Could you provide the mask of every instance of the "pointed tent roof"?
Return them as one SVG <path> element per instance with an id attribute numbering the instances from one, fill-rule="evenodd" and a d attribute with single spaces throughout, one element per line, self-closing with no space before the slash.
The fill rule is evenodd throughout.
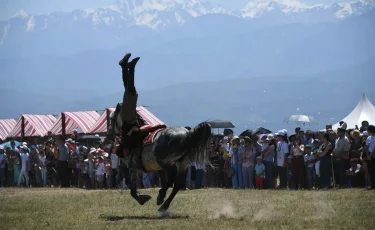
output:
<path id="1" fill-rule="evenodd" d="M 356 124 L 360 128 L 362 121 L 367 121 L 371 124 L 375 124 L 375 107 L 369 100 L 366 95 L 364 93 L 361 99 L 357 105 L 350 114 L 345 117 L 342 121 L 346 122 L 348 128 L 354 128 Z M 337 123 L 332 127 L 334 130 L 341 126 Z"/>

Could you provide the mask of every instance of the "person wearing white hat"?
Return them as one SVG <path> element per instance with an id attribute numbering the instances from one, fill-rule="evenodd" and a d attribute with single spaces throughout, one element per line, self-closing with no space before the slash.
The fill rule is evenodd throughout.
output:
<path id="1" fill-rule="evenodd" d="M 277 134 L 277 139 L 278 139 L 276 151 L 277 157 L 277 167 L 278 175 L 280 178 L 279 188 L 284 190 L 287 186 L 287 161 L 286 159 L 289 153 L 289 147 L 287 141 L 287 136 L 285 131 L 284 130 L 280 130 Z"/>
<path id="2" fill-rule="evenodd" d="M 27 153 L 28 149 L 26 146 L 22 145 L 20 148 L 20 154 L 21 164 L 21 168 L 18 180 L 18 185 L 19 187 L 24 176 L 26 180 L 26 186 L 30 185 L 29 184 L 28 167 L 27 167 L 29 159 L 29 154 Z"/>

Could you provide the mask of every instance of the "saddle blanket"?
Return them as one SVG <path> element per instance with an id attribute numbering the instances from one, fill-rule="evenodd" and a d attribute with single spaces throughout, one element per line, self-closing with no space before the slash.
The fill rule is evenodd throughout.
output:
<path id="1" fill-rule="evenodd" d="M 161 131 L 164 128 L 160 128 L 155 130 L 154 131 L 149 133 L 144 139 L 143 141 L 143 145 L 147 145 L 152 144 L 154 143 L 154 139 L 157 133 Z"/>

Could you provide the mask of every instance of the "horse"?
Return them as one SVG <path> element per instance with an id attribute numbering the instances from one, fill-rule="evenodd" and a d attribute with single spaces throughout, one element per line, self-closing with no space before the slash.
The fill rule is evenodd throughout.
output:
<path id="1" fill-rule="evenodd" d="M 132 174 L 132 167 L 135 174 L 137 169 L 146 172 L 158 172 L 161 180 L 161 187 L 157 199 L 157 205 L 161 205 L 158 211 L 163 212 L 167 211 L 172 201 L 180 189 L 184 186 L 185 180 L 186 168 L 194 161 L 201 163 L 206 162 L 208 158 L 207 154 L 208 142 L 211 135 L 211 127 L 209 123 L 205 122 L 200 123 L 194 128 L 189 130 L 187 127 L 177 126 L 172 127 L 160 126 L 150 130 L 144 131 L 142 127 L 147 126 L 146 122 L 137 114 L 138 121 L 141 127 L 141 131 L 143 131 L 142 150 L 140 156 L 131 156 L 127 166 Z M 122 104 L 119 103 L 110 118 L 110 123 L 107 138 L 113 138 L 121 136 L 122 120 L 121 114 Z M 144 195 L 137 196 L 136 182 L 131 180 L 131 195 L 142 205 L 148 201 L 152 197 Z M 173 190 L 167 199 L 165 200 L 167 190 L 173 186 Z M 137 157 L 140 159 L 133 161 L 131 157 Z M 124 157 L 121 151 L 119 157 Z M 140 196 L 142 199 L 135 198 Z"/>

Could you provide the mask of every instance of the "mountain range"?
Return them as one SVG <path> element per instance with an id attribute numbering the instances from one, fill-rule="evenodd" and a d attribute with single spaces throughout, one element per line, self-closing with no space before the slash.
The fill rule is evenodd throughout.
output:
<path id="1" fill-rule="evenodd" d="M 117 63 L 126 52 L 132 52 L 134 56 L 140 56 L 141 60 L 137 66 L 136 83 L 140 93 L 140 103 L 147 105 L 168 124 L 193 124 L 206 119 L 231 119 L 241 128 L 262 125 L 272 128 L 280 128 L 282 120 L 289 114 L 297 112 L 319 115 L 317 119 L 324 123 L 338 120 L 351 110 L 363 92 L 367 92 L 370 100 L 375 100 L 373 92 L 375 68 L 375 0 L 361 0 L 345 3 L 309 5 L 293 0 L 263 0 L 251 1 L 242 9 L 230 9 L 214 5 L 202 0 L 120 0 L 116 4 L 103 8 L 50 13 L 46 15 L 30 15 L 22 11 L 10 19 L 0 22 L 0 83 L 2 88 L 0 92 L 1 118 L 17 117 L 22 113 L 52 113 L 113 107 L 122 97 L 121 70 Z"/>
<path id="2" fill-rule="evenodd" d="M 359 0 L 346 3 L 336 3 L 329 5 L 320 4 L 310 5 L 302 3 L 297 0 L 259 0 L 251 1 L 242 9 L 230 9 L 220 6 L 216 6 L 205 0 L 118 0 L 117 3 L 104 8 L 77 10 L 70 12 L 58 12 L 42 15 L 30 15 L 22 10 L 13 17 L 5 21 L 0 21 L 0 57 L 11 57 L 43 55 L 65 55 L 93 49 L 100 49 L 115 48 L 127 45 L 133 46 L 133 43 L 148 37 L 152 37 L 163 31 L 179 27 L 190 21 L 206 15 L 217 14 L 221 16 L 232 16 L 243 20 L 258 27 L 270 25 L 290 23 L 307 23 L 330 22 L 344 19 L 353 16 L 361 15 L 372 10 L 375 6 L 375 0 Z M 221 26 L 214 22 L 212 26 Z"/>

